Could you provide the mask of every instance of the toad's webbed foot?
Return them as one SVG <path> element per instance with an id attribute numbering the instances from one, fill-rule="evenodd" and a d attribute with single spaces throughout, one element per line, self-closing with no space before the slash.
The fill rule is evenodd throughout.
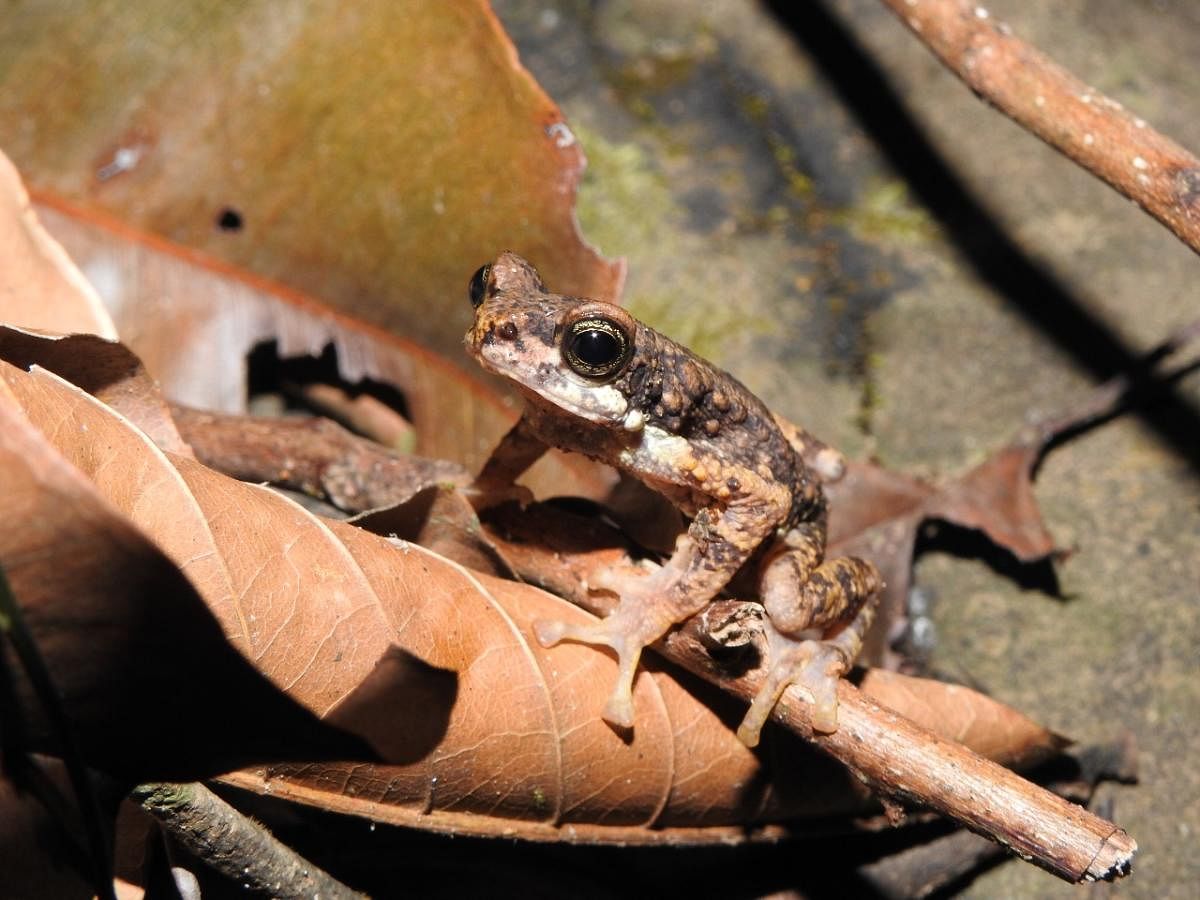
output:
<path id="1" fill-rule="evenodd" d="M 550 647 L 564 640 L 608 646 L 616 652 L 618 660 L 618 674 L 614 688 L 603 713 L 603 719 L 621 728 L 631 728 L 635 722 L 632 693 L 633 681 L 643 645 L 618 628 L 614 628 L 611 617 L 600 622 L 588 625 L 576 625 L 558 621 L 541 620 L 534 623 L 533 629 L 538 642 L 544 647 Z"/>
<path id="2" fill-rule="evenodd" d="M 764 623 L 769 657 L 768 676 L 739 728 L 738 736 L 748 747 L 757 745 L 761 729 L 787 687 L 795 684 L 812 703 L 811 724 L 814 731 L 828 734 L 837 730 L 837 680 L 849 670 L 862 645 L 864 635 L 874 619 L 882 585 L 875 567 L 856 558 L 841 558 L 824 562 L 797 584 L 788 574 L 797 564 L 803 573 L 804 554 L 784 553 L 769 563 L 764 583 L 764 602 L 769 615 Z M 834 628 L 832 637 L 814 640 L 807 635 L 813 631 L 817 634 Z"/>
<path id="3" fill-rule="evenodd" d="M 740 740 L 749 747 L 756 746 L 762 729 L 785 690 L 792 685 L 796 685 L 812 704 L 811 721 L 814 731 L 828 733 L 836 732 L 838 707 L 837 694 L 838 679 L 848 671 L 861 645 L 862 632 L 869 626 L 874 606 L 867 606 L 863 611 L 872 610 L 854 621 L 835 637 L 828 640 L 797 640 L 777 632 L 767 623 L 770 664 L 766 679 L 752 703 L 737 732 Z"/>
<path id="4" fill-rule="evenodd" d="M 673 571 L 668 565 L 649 575 L 639 575 L 624 569 L 609 570 L 593 581 L 592 586 L 617 593 L 621 600 L 616 610 L 602 621 L 581 625 L 552 620 L 540 620 L 533 623 L 534 634 L 542 647 L 550 647 L 562 641 L 572 641 L 609 647 L 617 653 L 618 671 L 616 682 L 603 714 L 605 720 L 618 727 L 629 728 L 634 725 L 633 684 L 642 649 L 655 641 L 682 617 L 672 605 L 670 599 L 676 579 Z"/>

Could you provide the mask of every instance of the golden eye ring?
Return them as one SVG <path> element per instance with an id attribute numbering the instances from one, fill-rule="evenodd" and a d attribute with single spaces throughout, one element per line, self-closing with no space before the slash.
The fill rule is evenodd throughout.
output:
<path id="1" fill-rule="evenodd" d="M 592 315 L 576 320 L 566 329 L 563 340 L 563 355 L 569 367 L 579 375 L 592 380 L 606 380 L 615 377 L 626 366 L 632 355 L 632 341 L 625 328 L 613 319 L 604 316 Z"/>

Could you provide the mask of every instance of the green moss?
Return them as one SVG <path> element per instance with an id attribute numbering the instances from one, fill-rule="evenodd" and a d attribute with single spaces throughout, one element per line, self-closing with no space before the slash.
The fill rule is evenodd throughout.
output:
<path id="1" fill-rule="evenodd" d="M 706 359 L 719 360 L 727 351 L 731 335 L 761 334 L 769 332 L 769 324 L 764 317 L 748 316 L 744 308 L 723 301 L 703 302 L 705 291 L 701 286 L 695 293 L 684 294 L 675 292 L 641 293 L 629 298 L 626 305 L 634 315 Z M 697 309 L 698 297 L 703 306 Z"/>
<path id="2" fill-rule="evenodd" d="M 662 232 L 661 225 L 674 211 L 673 201 L 664 179 L 651 165 L 646 151 L 636 143 L 614 143 L 585 128 L 576 126 L 575 131 L 586 152 L 588 163 L 578 194 L 576 212 L 582 230 L 588 239 L 609 255 L 627 255 L 645 246 Z"/>
<path id="3" fill-rule="evenodd" d="M 855 425 L 862 434 L 868 436 L 873 433 L 873 419 L 882 402 L 877 383 L 878 372 L 882 363 L 881 353 L 868 352 L 863 355 L 863 367 L 859 405 L 855 417 Z M 864 340 L 869 340 L 869 330 L 864 336 Z"/>
<path id="4" fill-rule="evenodd" d="M 678 55 L 661 57 L 641 57 L 612 70 L 609 80 L 624 103 L 645 94 L 659 93 L 685 81 L 693 74 L 699 59 L 690 55 Z"/>
<path id="5" fill-rule="evenodd" d="M 743 114 L 752 122 L 757 125 L 762 126 L 766 123 L 769 110 L 769 101 L 760 93 L 748 93 L 741 95 L 738 99 L 738 105 Z"/>
<path id="6" fill-rule="evenodd" d="M 811 178 L 798 167 L 796 150 L 792 145 L 771 123 L 771 111 L 769 99 L 759 92 L 742 93 L 737 99 L 738 107 L 750 122 L 761 130 L 779 171 L 787 183 L 789 191 L 798 199 L 806 200 L 812 198 L 814 186 Z"/>
<path id="7" fill-rule="evenodd" d="M 898 180 L 888 180 L 870 186 L 865 190 L 856 206 L 833 214 L 833 222 L 846 228 L 855 236 L 865 240 L 878 239 L 909 242 L 930 240 L 935 234 L 936 229 L 927 211 L 912 202 L 905 183 Z"/>

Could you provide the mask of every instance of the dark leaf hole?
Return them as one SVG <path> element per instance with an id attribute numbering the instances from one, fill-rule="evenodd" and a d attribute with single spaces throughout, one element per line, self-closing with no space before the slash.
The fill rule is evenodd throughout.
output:
<path id="1" fill-rule="evenodd" d="M 280 357 L 277 342 L 273 340 L 257 344 L 247 356 L 247 408 L 251 413 L 259 415 L 320 415 L 334 419 L 352 430 L 364 433 L 351 421 L 339 414 L 339 409 L 349 409 L 357 398 L 367 397 L 388 408 L 406 420 L 412 421 L 405 396 L 392 385 L 366 378 L 351 383 L 341 376 L 336 349 L 332 343 L 325 346 L 319 356 Z M 331 408 L 325 401 L 331 393 L 340 397 Z"/>
<path id="2" fill-rule="evenodd" d="M 237 232 L 242 230 L 244 222 L 241 213 L 230 207 L 225 207 L 218 214 L 216 221 L 216 225 L 220 230 L 228 232 Z"/>

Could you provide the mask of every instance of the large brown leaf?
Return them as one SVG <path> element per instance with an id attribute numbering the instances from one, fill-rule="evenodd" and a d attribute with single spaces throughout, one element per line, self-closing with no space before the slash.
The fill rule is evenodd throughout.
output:
<path id="1" fill-rule="evenodd" d="M 429 312 L 457 306 L 469 273 L 507 247 L 534 259 L 560 288 L 615 300 L 624 268 L 601 260 L 579 237 L 572 206 L 584 156 L 556 107 L 518 62 L 515 50 L 484 0 L 399 0 L 348 9 L 332 0 L 288 4 L 210 0 L 181 6 L 168 0 L 102 6 L 80 0 L 50 4 L 18 4 L 0 17 L 0 141 L 34 186 L 118 215 L 121 220 L 314 294 L 362 318 L 418 337 L 429 346 L 451 352 L 462 331 L 450 317 Z"/>
<path id="2" fill-rule="evenodd" d="M 415 430 L 415 452 L 429 457 L 454 460 L 476 469 L 517 415 L 516 407 L 438 356 L 404 338 L 352 320 L 295 291 L 238 272 L 131 229 L 111 219 L 74 210 L 57 202 L 38 206 L 43 222 L 87 274 L 99 284 L 124 341 L 139 357 L 170 399 L 196 408 L 244 412 L 247 398 L 247 357 L 256 347 L 274 342 L 281 358 L 316 357 L 328 346 L 335 350 L 340 378 L 353 384 L 368 379 L 396 387 L 403 393 L 404 409 Z M 603 497 L 611 483 L 612 475 L 580 458 L 552 454 L 531 472 L 530 482 L 538 493 L 573 493 Z M 456 285 L 453 296 L 455 314 L 445 317 L 465 331 L 469 314 L 464 285 Z"/>
<path id="3" fill-rule="evenodd" d="M 46 370 L 0 369 L 4 387 L 30 418 L 120 511 L 151 535 L 201 592 L 232 644 L 275 684 L 308 709 L 364 737 L 386 761 L 287 768 L 239 776 L 237 783 L 385 820 L 477 833 L 514 832 L 537 838 L 567 834 L 594 840 L 660 840 L 662 833 L 639 830 L 649 824 L 682 828 L 672 839 L 728 840 L 731 825 L 862 806 L 863 796 L 830 764 L 789 739 L 760 756 L 740 745 L 730 727 L 740 713 L 735 703 L 656 671 L 637 680 L 638 728 L 628 744 L 596 716 L 615 671 L 614 661 L 582 645 L 543 650 L 530 636 L 529 622 L 538 617 L 584 617 L 574 606 L 530 587 L 476 575 L 416 545 L 392 542 L 349 525 L 322 521 L 269 490 L 228 480 L 188 458 L 159 451 L 130 421 Z M 447 695 L 442 671 L 455 674 L 454 690 Z M 289 755 L 305 755 L 305 742 L 297 740 Z M 810 789 L 819 771 L 822 791 Z"/>
<path id="4" fill-rule="evenodd" d="M 0 470 L 5 488 L 0 498 L 6 527 L 0 529 L 0 559 L 80 745 L 90 763 L 128 780 L 159 777 L 196 777 L 257 759 L 295 758 L 294 745 L 323 758 L 370 752 L 362 742 L 322 725 L 311 714 L 275 690 L 228 643 L 189 581 L 76 469 L 68 463 L 23 414 L 21 402 L 63 393 L 64 385 L 49 374 L 30 375 L 0 363 Z M 62 748 L 57 734 L 8 655 L 5 667 L 13 674 L 22 729 L 33 748 L 53 752 Z M 79 439 L 88 417 L 66 417 L 50 425 L 61 446 L 73 444 L 93 454 L 95 467 L 124 471 L 116 446 Z M 67 386 L 66 395 L 77 400 L 87 395 Z M 135 467 L 130 483 L 136 483 L 146 470 Z M 122 484 L 120 477 L 108 477 L 109 486 Z M 143 500 L 159 498 L 151 490 Z"/>

